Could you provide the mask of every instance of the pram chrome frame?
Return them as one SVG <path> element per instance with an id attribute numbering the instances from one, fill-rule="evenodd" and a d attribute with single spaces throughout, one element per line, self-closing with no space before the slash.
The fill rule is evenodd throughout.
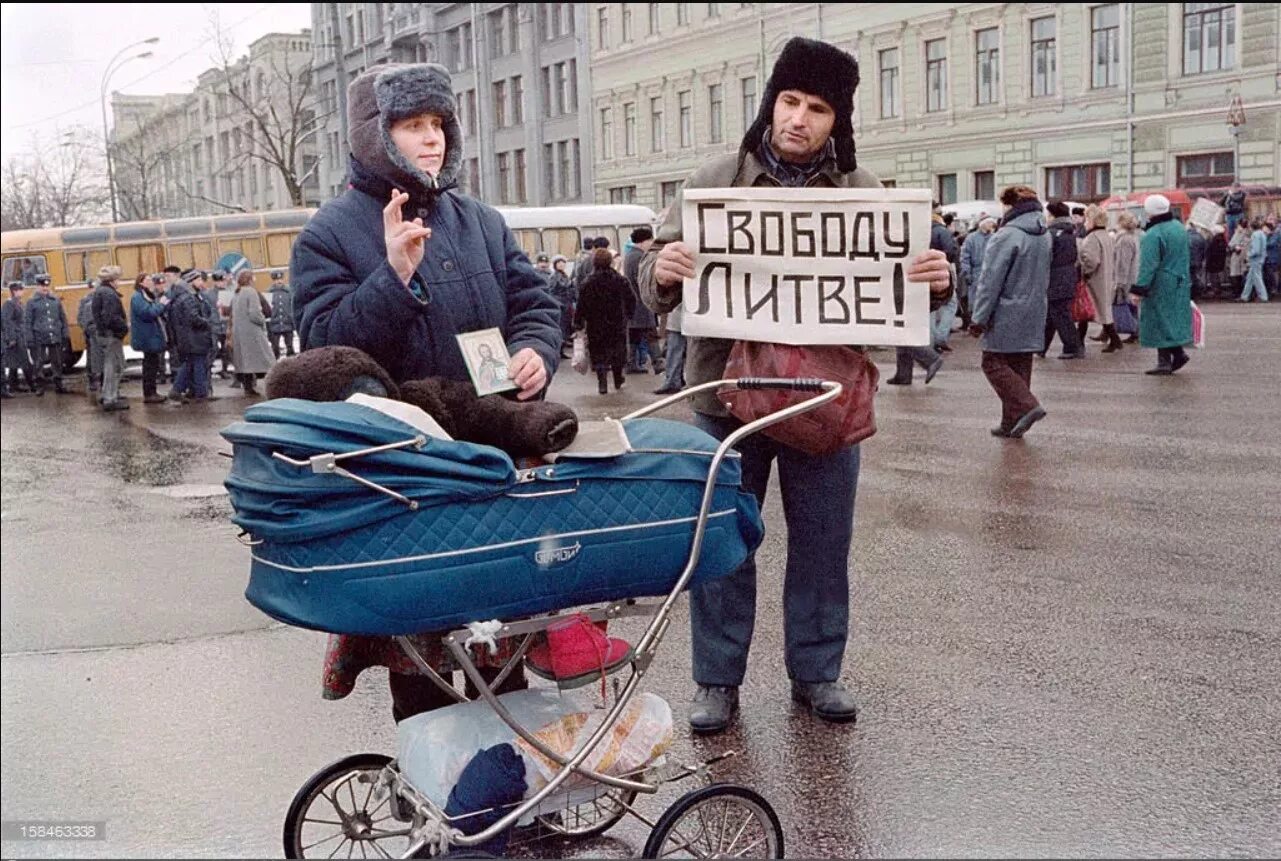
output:
<path id="1" fill-rule="evenodd" d="M 619 690 L 616 679 L 612 705 L 598 727 L 574 753 L 566 756 L 548 747 L 510 713 L 495 691 L 523 659 L 534 637 L 559 618 L 554 614 L 505 623 L 494 633 L 494 638 L 524 637 L 520 645 L 492 681 L 486 681 L 468 651 L 471 628 L 452 629 L 441 637 L 446 650 L 482 698 L 513 731 L 561 769 L 538 791 L 509 808 L 503 816 L 482 830 L 468 836 L 452 825 L 484 811 L 477 811 L 452 819 L 438 806 L 417 792 L 395 768 L 385 768 L 377 782 L 389 792 L 409 798 L 416 812 L 410 845 L 404 857 L 411 857 L 426 847 L 473 847 L 487 842 L 539 809 L 574 773 L 592 782 L 627 793 L 652 794 L 666 781 L 705 772 L 707 766 L 651 767 L 629 776 L 604 775 L 582 765 L 615 726 L 646 673 L 669 626 L 672 610 L 697 568 L 721 464 L 740 440 L 775 424 L 817 408 L 839 397 L 843 388 L 836 382 L 814 379 L 743 378 L 736 380 L 717 380 L 693 386 L 622 417 L 624 423 L 663 410 L 698 393 L 728 387 L 744 390 L 781 389 L 817 393 L 812 397 L 737 428 L 720 442 L 711 458 L 688 558 L 680 576 L 665 598 L 646 601 L 629 599 L 579 611 L 593 621 L 652 614 L 651 620 L 635 646 L 630 662 L 631 674 Z M 459 702 L 468 701 L 425 660 L 408 637 L 396 637 L 402 649 L 427 678 Z M 339 474 L 408 502 L 390 489 L 379 487 L 339 467 L 332 455 L 297 461 L 278 455 L 274 455 L 297 466 Z M 422 445 L 420 437 L 377 449 Z M 638 816 L 627 802 L 620 802 L 626 811 Z M 369 452 L 361 451 L 338 457 L 352 457 Z"/>

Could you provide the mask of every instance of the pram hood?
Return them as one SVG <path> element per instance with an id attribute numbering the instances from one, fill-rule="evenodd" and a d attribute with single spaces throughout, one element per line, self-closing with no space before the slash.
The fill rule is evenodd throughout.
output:
<path id="1" fill-rule="evenodd" d="M 302 462 L 316 455 L 343 454 L 414 439 L 416 445 L 338 460 L 340 467 L 418 503 L 419 508 L 484 500 L 532 483 L 558 486 L 592 478 L 704 481 L 718 441 L 689 424 L 659 419 L 638 419 L 625 425 L 633 451 L 615 458 L 563 458 L 552 464 L 519 471 L 507 453 L 493 447 L 428 437 L 405 422 L 359 403 L 276 399 L 249 407 L 242 419 L 220 432 L 235 448 L 232 468 L 225 482 L 234 509 L 233 522 L 257 540 L 300 542 L 358 529 L 405 513 L 406 503 L 342 475 L 299 467 L 272 456 L 274 452 Z M 717 484 L 737 488 L 741 477 L 739 459 L 732 451 L 718 470 Z"/>

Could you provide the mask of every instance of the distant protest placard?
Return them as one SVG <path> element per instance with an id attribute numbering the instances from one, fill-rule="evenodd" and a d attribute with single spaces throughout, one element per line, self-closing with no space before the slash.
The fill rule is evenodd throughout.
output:
<path id="1" fill-rule="evenodd" d="M 1209 230 L 1222 221 L 1224 208 L 1218 205 L 1208 198 L 1203 197 L 1196 200 L 1188 220 L 1191 224 Z"/>
<path id="2" fill-rule="evenodd" d="M 694 251 L 695 277 L 684 282 L 682 331 L 687 335 L 804 345 L 929 345 L 929 285 L 905 281 L 912 260 L 930 247 L 931 193 L 922 189 L 725 188 L 684 190 L 683 199 L 683 241 Z"/>

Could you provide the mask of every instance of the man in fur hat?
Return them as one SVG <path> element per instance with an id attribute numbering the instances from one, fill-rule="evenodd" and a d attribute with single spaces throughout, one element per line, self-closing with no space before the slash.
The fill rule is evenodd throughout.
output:
<path id="1" fill-rule="evenodd" d="M 839 682 L 848 628 L 848 560 L 860 456 L 856 445 L 825 456 L 811 456 L 759 434 L 741 443 L 743 483 L 763 501 L 773 460 L 778 462 L 789 536 L 784 584 L 785 656 L 793 699 L 827 721 L 855 720 L 855 699 Z M 736 153 L 713 157 L 686 181 L 684 188 L 772 186 L 828 188 L 881 187 L 871 172 L 857 168 L 851 118 L 859 71 L 854 58 L 829 44 L 796 37 L 786 44 L 766 86 L 759 114 Z M 691 592 L 694 679 L 698 685 L 689 719 L 694 732 L 713 733 L 729 727 L 738 704 L 738 688 L 744 677 L 755 617 L 756 567 L 751 559 L 735 573 Z M 656 312 L 667 313 L 680 304 L 683 279 L 694 277 L 694 254 L 682 241 L 681 201 L 679 193 L 642 263 L 639 281 L 644 301 Z M 692 337 L 687 342 L 686 375 L 691 386 L 722 378 L 732 340 Z M 916 289 L 945 293 L 949 283 L 949 264 L 942 251 L 928 251 L 915 259 L 907 274 Z M 711 392 L 693 397 L 696 424 L 722 439 L 739 426 Z"/>

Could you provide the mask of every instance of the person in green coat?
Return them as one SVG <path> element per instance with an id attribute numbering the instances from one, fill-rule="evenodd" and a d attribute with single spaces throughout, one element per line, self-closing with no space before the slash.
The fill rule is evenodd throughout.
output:
<path id="1" fill-rule="evenodd" d="M 1145 373 L 1151 375 L 1171 375 L 1190 360 L 1183 347 L 1192 341 L 1191 287 L 1189 273 L 1189 247 L 1186 231 L 1170 210 L 1170 202 L 1165 196 L 1157 194 L 1148 196 L 1144 205 L 1149 218 L 1147 230 L 1141 241 L 1139 273 L 1130 293 L 1142 298 L 1139 319 L 1139 346 L 1158 349 L 1158 365 Z"/>

